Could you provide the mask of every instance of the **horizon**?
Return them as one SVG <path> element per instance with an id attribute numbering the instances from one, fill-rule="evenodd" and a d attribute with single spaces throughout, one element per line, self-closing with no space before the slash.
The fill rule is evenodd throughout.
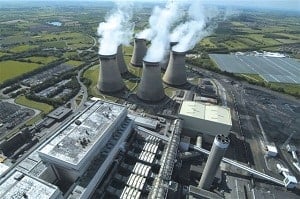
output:
<path id="1" fill-rule="evenodd" d="M 209 6 L 217 6 L 232 7 L 236 7 L 245 9 L 249 8 L 250 9 L 263 9 L 281 11 L 300 11 L 300 1 L 296 0 L 266 0 L 262 1 L 258 0 L 228 0 L 224 1 L 220 0 L 202 0 L 203 4 Z M 111 2 L 126 2 L 147 3 L 155 4 L 158 3 L 164 3 L 168 1 L 166 0 L 157 0 L 154 2 L 150 0 L 119 0 L 115 1 L 109 0 L 65 0 L 61 1 L 57 0 L 50 0 L 46 1 L 42 0 L 0 0 L 0 2 L 3 2 L 11 5 L 14 4 L 22 2 L 27 1 L 25 2 L 40 3 L 45 3 L 49 4 L 54 3 L 64 3 L 62 2 L 75 3 L 81 2 L 84 3 L 88 3 Z M 184 2 L 184 3 L 192 1 L 193 0 L 173 0 L 173 2 Z M 24 4 L 19 5 L 19 3 L 18 6 L 29 6 Z M 0 4 L 0 8 L 5 6 L 1 5 Z"/>

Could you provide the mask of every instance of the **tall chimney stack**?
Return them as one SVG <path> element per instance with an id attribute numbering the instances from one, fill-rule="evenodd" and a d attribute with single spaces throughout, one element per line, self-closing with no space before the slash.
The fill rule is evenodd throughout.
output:
<path id="1" fill-rule="evenodd" d="M 217 171 L 219 167 L 221 161 L 228 147 L 230 142 L 229 138 L 223 135 L 224 134 L 220 134 L 215 137 L 215 138 L 208 158 L 199 183 L 198 187 L 204 189 L 209 190 L 212 183 L 215 177 Z"/>
<path id="2" fill-rule="evenodd" d="M 132 56 L 131 60 L 131 64 L 134 66 L 138 67 L 142 67 L 143 65 L 143 58 L 145 57 L 147 50 L 146 44 L 146 40 L 144 39 L 139 38 L 135 38 L 134 41 L 134 47 Z"/>
<path id="3" fill-rule="evenodd" d="M 179 86 L 184 84 L 187 82 L 187 78 L 185 66 L 185 52 L 177 52 L 173 50 L 170 53 L 170 58 L 168 66 L 166 71 L 163 77 L 163 81 L 167 84 L 175 86 Z"/>
<path id="4" fill-rule="evenodd" d="M 116 92 L 117 92 L 123 89 L 125 85 L 121 77 L 119 69 L 117 65 L 116 54 L 112 55 L 100 55 L 100 67 L 99 78 L 97 87 L 100 91 L 109 93 Z"/>
<path id="5" fill-rule="evenodd" d="M 150 62 L 144 61 L 143 64 L 143 70 L 141 79 L 137 92 L 138 99 L 139 98 L 145 101 L 152 102 L 157 102 L 161 100 L 165 97 L 161 76 L 161 69 L 159 65 L 159 62 Z"/>
<path id="6" fill-rule="evenodd" d="M 128 71 L 128 69 L 125 62 L 124 58 L 122 45 L 119 45 L 117 51 L 117 62 L 119 70 L 121 74 L 121 75 L 127 73 Z"/>

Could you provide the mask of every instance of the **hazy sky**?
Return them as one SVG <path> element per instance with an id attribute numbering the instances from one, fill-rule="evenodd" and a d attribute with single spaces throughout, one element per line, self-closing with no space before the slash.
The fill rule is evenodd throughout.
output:
<path id="1" fill-rule="evenodd" d="M 266 8 L 282 10 L 290 10 L 299 11 L 300 14 L 300 0 L 201 0 L 207 4 L 217 5 L 234 6 L 252 7 L 262 8 Z M 58 0 L 0 0 L 0 2 L 17 2 L 32 1 L 39 2 L 37 1 L 43 2 L 60 1 Z M 146 2 L 164 2 L 167 0 L 117 0 L 120 1 L 127 1 Z M 74 2 L 79 1 L 87 1 L 91 2 L 100 1 L 110 1 L 108 0 L 60 0 L 61 2 L 64 1 Z M 192 1 L 194 0 L 172 0 L 175 2 L 183 2 Z"/>

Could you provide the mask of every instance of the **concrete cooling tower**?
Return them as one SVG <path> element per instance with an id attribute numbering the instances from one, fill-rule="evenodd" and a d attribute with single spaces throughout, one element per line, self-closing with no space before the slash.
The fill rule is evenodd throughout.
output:
<path id="1" fill-rule="evenodd" d="M 187 78 L 185 66 L 185 52 L 177 52 L 173 50 L 172 50 L 170 54 L 170 58 L 168 66 L 166 71 L 163 77 L 163 81 L 167 84 L 171 85 L 178 86 L 185 84 L 187 82 Z"/>
<path id="2" fill-rule="evenodd" d="M 146 40 L 145 39 L 135 38 L 134 41 L 134 47 L 132 56 L 131 60 L 131 64 L 134 66 L 138 67 L 142 67 L 143 65 L 143 58 L 145 57 L 147 50 L 146 44 Z"/>
<path id="3" fill-rule="evenodd" d="M 170 52 L 172 51 L 168 50 L 167 51 L 162 62 L 160 62 L 160 66 L 163 71 L 166 71 L 169 61 L 170 57 Z M 179 43 L 177 42 L 170 42 L 170 48 L 171 50 L 173 46 Z"/>
<path id="4" fill-rule="evenodd" d="M 117 92 L 123 89 L 125 85 L 121 77 L 119 69 L 117 65 L 116 54 L 112 55 L 100 55 L 100 67 L 99 78 L 98 82 L 97 87 L 100 91 L 109 93 L 116 92 Z"/>
<path id="5" fill-rule="evenodd" d="M 199 183 L 198 187 L 204 189 L 209 190 L 210 187 L 215 177 L 217 171 L 219 167 L 221 161 L 229 145 L 230 139 L 224 135 L 220 134 L 215 137 L 215 138 L 208 158 Z"/>
<path id="6" fill-rule="evenodd" d="M 119 45 L 117 51 L 117 63 L 119 70 L 121 74 L 121 75 L 127 73 L 128 71 L 128 69 L 125 62 L 122 48 L 122 45 Z"/>
<path id="7" fill-rule="evenodd" d="M 143 70 L 141 79 L 137 92 L 137 96 L 142 100 L 152 102 L 157 102 L 161 100 L 165 97 L 161 76 L 161 69 L 159 66 L 159 62 L 150 62 L 144 61 L 143 64 Z"/>

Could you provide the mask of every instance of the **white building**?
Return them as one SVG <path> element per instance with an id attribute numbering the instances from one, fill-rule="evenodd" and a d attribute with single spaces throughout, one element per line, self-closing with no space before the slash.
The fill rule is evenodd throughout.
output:
<path id="1" fill-rule="evenodd" d="M 184 129 L 189 130 L 195 132 L 203 133 L 204 135 L 208 135 L 215 136 L 221 133 L 227 136 L 230 132 L 232 124 L 230 110 L 229 108 L 215 105 L 207 104 L 199 102 L 191 101 L 183 101 L 179 113 L 179 117 L 184 120 L 183 127 Z"/>
<path id="2" fill-rule="evenodd" d="M 53 185 L 42 180 L 38 178 L 33 177 L 26 174 L 18 171 L 14 171 L 13 173 L 10 173 L 10 175 L 4 179 L 3 178 L 0 182 L 0 197 L 1 199 L 24 198 L 37 198 L 41 199 L 45 198 L 50 199 L 63 199 L 62 193 L 61 192 L 58 188 L 57 186 Z"/>

